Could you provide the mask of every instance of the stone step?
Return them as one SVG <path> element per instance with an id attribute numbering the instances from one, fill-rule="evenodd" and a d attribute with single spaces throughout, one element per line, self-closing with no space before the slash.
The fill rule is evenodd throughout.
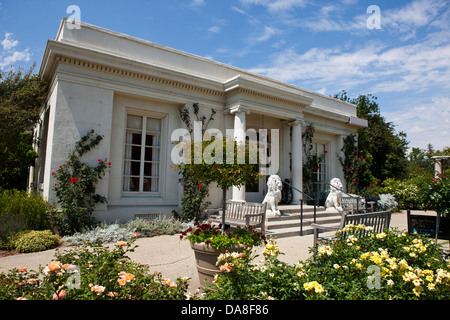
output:
<path id="1" fill-rule="evenodd" d="M 309 207 L 303 209 L 303 226 L 301 229 L 301 222 L 300 209 L 292 208 L 287 209 L 285 208 L 280 208 L 281 215 L 279 216 L 266 218 L 266 236 L 270 237 L 283 238 L 312 234 L 314 229 L 310 226 L 314 221 L 314 211 L 313 207 Z M 341 219 L 341 214 L 334 212 L 328 212 L 323 208 L 316 208 L 316 219 L 315 223 L 318 224 L 338 227 Z"/>
<path id="2" fill-rule="evenodd" d="M 266 218 L 266 222 L 286 221 L 293 220 L 300 220 L 301 218 L 301 214 L 299 213 L 288 213 L 282 212 L 280 216 L 267 216 Z M 316 218 L 337 216 L 341 216 L 337 214 L 332 212 L 321 211 L 317 211 L 316 214 Z M 304 220 L 309 219 L 313 219 L 314 217 L 314 213 L 312 212 L 303 212 L 303 218 Z"/>
<path id="3" fill-rule="evenodd" d="M 300 219 L 296 219 L 298 220 L 284 220 L 266 223 L 266 230 L 271 230 L 289 228 L 293 228 L 297 227 L 300 228 Z M 317 224 L 326 224 L 337 223 L 337 224 L 340 222 L 341 218 L 336 216 L 329 216 L 325 217 L 317 218 L 316 221 Z M 310 226 L 314 221 L 312 217 L 308 219 L 303 219 L 303 227 Z"/>
<path id="4" fill-rule="evenodd" d="M 297 227 L 293 227 L 281 229 L 266 230 L 266 237 L 274 237 L 278 239 L 283 238 L 299 236 L 306 236 L 312 234 L 313 234 L 314 230 L 311 226 L 303 226 L 303 227 L 302 231 L 299 226 L 295 226 Z M 333 223 L 329 224 L 324 224 L 324 225 L 332 227 L 338 227 L 340 223 Z"/>

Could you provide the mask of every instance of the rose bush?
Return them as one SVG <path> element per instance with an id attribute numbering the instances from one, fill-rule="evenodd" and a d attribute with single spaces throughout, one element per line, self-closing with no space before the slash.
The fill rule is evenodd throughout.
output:
<path id="1" fill-rule="evenodd" d="M 127 252 L 132 252 L 135 248 L 133 241 L 127 242 L 119 241 L 112 250 L 101 245 L 86 244 L 72 250 L 57 253 L 54 260 L 38 271 L 29 271 L 25 268 L 10 270 L 8 274 L 0 273 L 0 300 L 58 300 L 62 299 L 71 300 L 133 300 L 138 299 L 142 300 L 187 299 L 188 279 L 180 277 L 173 281 L 163 278 L 160 273 L 150 273 L 147 266 L 133 262 L 126 256 Z"/>
<path id="2" fill-rule="evenodd" d="M 81 157 L 101 142 L 102 136 L 95 134 L 93 129 L 76 142 L 74 150 L 69 156 L 68 161 L 56 170 L 51 173 L 56 181 L 54 188 L 60 208 L 60 211 L 53 204 L 49 209 L 49 216 L 53 225 L 61 235 L 70 235 L 91 227 L 95 225 L 96 220 L 91 216 L 97 203 L 106 203 L 106 198 L 96 193 L 96 186 L 98 182 L 106 173 L 111 165 L 111 163 L 98 158 L 97 166 L 90 166 L 89 164 L 81 162 Z"/>
<path id="3" fill-rule="evenodd" d="M 395 229 L 358 238 L 357 233 L 365 226 L 350 226 L 337 235 L 337 240 L 331 245 L 321 245 L 312 250 L 314 256 L 293 266 L 279 260 L 280 251 L 275 241 L 270 241 L 263 252 L 264 260 L 254 263 L 256 256 L 250 251 L 240 254 L 228 254 L 219 258 L 218 265 L 226 271 L 217 276 L 211 287 L 206 289 L 204 299 L 290 299 L 301 300 L 305 299 L 360 300 L 419 299 L 446 300 L 450 299 L 450 275 L 449 262 L 443 259 L 440 249 L 429 239 L 416 234 L 410 235 Z"/>
<path id="4" fill-rule="evenodd" d="M 432 178 L 428 185 L 424 189 L 423 199 L 424 203 L 426 209 L 433 210 L 440 214 L 444 217 L 450 216 L 450 181 L 442 174 L 441 174 L 435 178 Z"/>

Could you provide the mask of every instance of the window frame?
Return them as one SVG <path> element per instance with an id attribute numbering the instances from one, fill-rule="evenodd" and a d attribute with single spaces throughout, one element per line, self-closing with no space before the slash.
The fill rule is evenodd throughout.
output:
<path id="1" fill-rule="evenodd" d="M 127 108 L 126 110 L 124 122 L 124 133 L 123 152 L 122 159 L 123 163 L 121 173 L 121 192 L 123 197 L 162 197 L 165 183 L 166 168 L 161 165 L 165 163 L 166 141 L 167 114 L 157 112 L 147 111 L 131 108 Z M 158 164 L 158 176 L 153 176 L 158 179 L 157 186 L 157 191 L 144 191 L 145 167 L 145 163 L 151 162 L 145 160 L 145 154 L 147 134 L 149 133 L 146 129 L 148 118 L 160 120 L 159 145 L 159 161 L 150 161 Z M 139 173 L 139 191 L 134 191 L 124 190 L 126 177 L 135 176 L 130 174 L 125 174 L 125 168 L 127 161 L 134 161 L 131 159 L 126 159 L 126 150 L 127 146 L 132 145 L 127 143 L 127 132 L 138 132 L 139 130 L 142 136 L 140 146 L 140 157 L 139 162 L 140 166 Z M 128 116 L 137 116 L 142 117 L 142 128 L 138 129 L 128 128 Z M 156 133 L 158 132 L 150 131 L 150 133 Z"/>

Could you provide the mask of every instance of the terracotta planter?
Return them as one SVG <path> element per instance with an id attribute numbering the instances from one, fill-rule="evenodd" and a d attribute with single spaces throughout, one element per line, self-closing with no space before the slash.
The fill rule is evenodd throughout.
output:
<path id="1" fill-rule="evenodd" d="M 219 269 L 216 265 L 217 260 L 220 254 L 228 252 L 242 252 L 249 247 L 245 245 L 233 246 L 232 248 L 216 249 L 213 247 L 204 243 L 191 243 L 191 246 L 194 252 L 198 274 L 201 286 L 204 287 L 211 285 L 211 284 L 214 279 L 215 275 L 221 273 Z"/>

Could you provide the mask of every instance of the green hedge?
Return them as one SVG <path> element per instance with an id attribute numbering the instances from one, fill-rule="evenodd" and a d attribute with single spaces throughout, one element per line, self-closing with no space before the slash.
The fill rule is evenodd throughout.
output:
<path id="1" fill-rule="evenodd" d="M 47 216 L 48 204 L 43 198 L 42 196 L 35 197 L 24 191 L 14 190 L 0 190 L 0 238 L 4 240 L 9 236 L 19 231 L 28 230 L 43 230 L 50 229 L 50 224 Z"/>

